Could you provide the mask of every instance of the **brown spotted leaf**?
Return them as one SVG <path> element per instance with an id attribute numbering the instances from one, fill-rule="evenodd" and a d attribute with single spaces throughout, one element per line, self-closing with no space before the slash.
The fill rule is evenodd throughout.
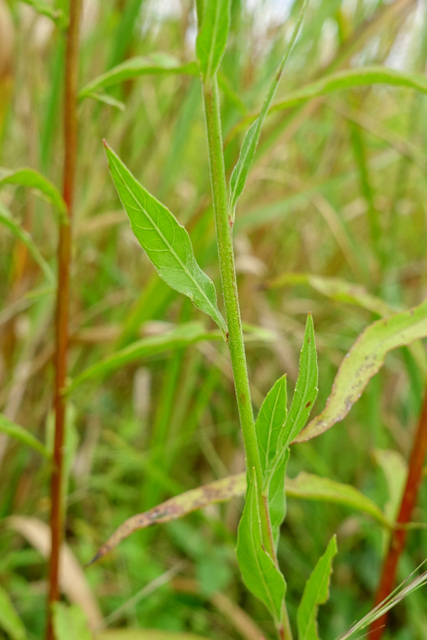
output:
<path id="1" fill-rule="evenodd" d="M 294 442 L 304 442 L 319 435 L 330 428 L 337 422 L 343 420 L 353 405 L 360 397 L 368 382 L 381 368 L 388 352 L 399 347 L 408 345 L 416 340 L 427 337 L 427 299 L 421 305 L 377 321 L 363 331 L 341 363 L 325 408 L 322 412 L 304 428 Z"/>
<path id="2" fill-rule="evenodd" d="M 235 496 L 243 495 L 246 487 L 246 481 L 245 474 L 236 474 L 186 492 L 168 500 L 144 513 L 138 514 L 125 521 L 113 534 L 101 548 L 89 564 L 95 562 L 117 546 L 123 540 L 136 531 L 160 523 L 165 523 L 179 518 L 189 513 L 214 503 L 225 501 Z"/>
<path id="3" fill-rule="evenodd" d="M 115 548 L 120 542 L 137 530 L 183 517 L 189 513 L 214 503 L 226 501 L 234 497 L 244 496 L 246 488 L 246 473 L 235 474 L 178 495 L 144 513 L 138 514 L 125 521 L 113 534 L 101 548 L 89 564 L 93 563 Z M 356 489 L 351 486 L 312 474 L 300 473 L 295 479 L 286 478 L 285 485 L 285 490 L 288 497 L 292 498 L 336 503 L 364 513 L 372 517 L 383 526 L 388 527 L 392 526 L 376 504 Z"/>

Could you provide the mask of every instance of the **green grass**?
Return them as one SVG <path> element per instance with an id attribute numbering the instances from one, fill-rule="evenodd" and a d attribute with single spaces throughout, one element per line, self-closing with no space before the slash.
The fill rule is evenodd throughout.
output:
<path id="1" fill-rule="evenodd" d="M 240 305 L 244 322 L 260 329 L 245 332 L 250 387 L 256 415 L 271 385 L 286 372 L 289 396 L 294 388 L 307 313 L 313 314 L 319 365 L 319 394 L 311 417 L 323 410 L 339 365 L 361 332 L 388 308 L 398 311 L 418 306 L 426 296 L 426 180 L 427 104 L 425 74 L 427 54 L 427 13 L 422 4 L 310 0 L 301 32 L 273 100 L 279 107 L 266 116 L 252 167 L 236 209 L 234 233 Z M 102 141 L 105 137 L 139 182 L 174 214 L 188 232 L 197 262 L 220 291 L 202 92 L 198 73 L 139 74 L 99 90 L 125 106 L 123 110 L 87 96 L 80 102 L 70 319 L 71 342 L 68 360 L 70 400 L 66 540 L 82 567 L 124 520 L 178 494 L 244 470 L 242 442 L 227 348 L 213 322 L 182 295 L 166 287 L 134 238 L 108 172 Z M 54 28 L 43 44 L 36 41 L 37 14 L 33 8 L 10 2 L 15 34 L 14 63 L 0 78 L 0 165 L 12 171 L 30 166 L 57 187 L 43 192 L 13 184 L 1 184 L 0 251 L 0 410 L 10 425 L 26 427 L 19 439 L 0 440 L 0 512 L 4 521 L 0 533 L 0 581 L 32 640 L 44 635 L 46 562 L 36 545 L 8 524 L 8 516 L 27 516 L 48 522 L 50 462 L 38 452 L 52 443 L 53 344 L 54 290 L 49 274 L 55 272 L 63 149 L 62 116 L 63 35 Z M 101 561 L 83 571 L 91 591 L 110 626 L 185 632 L 216 639 L 253 638 L 249 620 L 239 632 L 226 608 L 240 607 L 268 638 L 276 636 L 267 610 L 243 585 L 235 556 L 236 532 L 244 501 L 237 498 L 133 534 Z M 425 385 L 425 342 L 393 350 L 345 419 L 316 439 L 293 446 L 286 474 L 292 478 L 302 471 L 354 486 L 383 510 L 399 489 L 397 465 L 408 459 Z M 335 638 L 372 608 L 388 531 L 375 520 L 347 505 L 289 497 L 277 555 L 286 579 L 289 616 L 296 633 L 297 610 L 308 577 L 335 532 L 338 544 L 328 603 L 319 609 L 319 637 Z M 299 3 L 292 7 L 290 24 L 283 26 L 288 14 L 263 29 L 258 16 L 237 1 L 232 3 L 230 38 L 218 76 L 226 177 L 229 182 L 248 125 L 259 112 L 296 20 Z M 96 19 L 83 19 L 80 55 L 79 88 L 132 57 L 166 53 L 183 65 L 195 60 L 193 4 L 180 2 L 180 15 L 157 16 L 152 2 L 98 3 Z M 419 589 L 391 612 L 386 640 L 425 640 L 427 592 Z M 426 558 L 427 532 L 421 527 L 409 531 L 398 575 L 401 581 Z M 412 519 L 424 524 L 427 495 L 424 483 Z M 336 292 L 331 277 L 365 288 Z M 115 367 L 104 366 L 120 352 L 126 356 Z M 13 638 L 0 617 L 0 637 Z M 223 296 L 218 294 L 218 306 L 224 315 Z M 221 608 L 213 593 L 226 597 Z"/>

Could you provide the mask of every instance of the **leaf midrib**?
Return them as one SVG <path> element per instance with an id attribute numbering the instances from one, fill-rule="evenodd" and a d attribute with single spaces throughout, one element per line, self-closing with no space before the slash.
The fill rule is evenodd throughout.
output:
<path id="1" fill-rule="evenodd" d="M 126 183 L 120 170 L 120 164 L 119 166 L 119 171 L 122 182 L 130 195 L 139 206 L 160 236 L 176 260 L 190 279 L 194 284 L 210 307 L 213 311 L 215 317 L 222 318 L 220 312 L 214 307 L 202 288 L 200 286 L 184 263 L 182 261 L 172 246 L 155 223 L 147 211 L 142 205 Z"/>

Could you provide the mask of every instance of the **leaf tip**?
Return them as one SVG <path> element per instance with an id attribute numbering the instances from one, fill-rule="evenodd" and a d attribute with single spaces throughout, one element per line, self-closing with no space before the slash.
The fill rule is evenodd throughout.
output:
<path id="1" fill-rule="evenodd" d="M 102 550 L 100 550 L 93 556 L 94 557 L 83 566 L 86 568 L 88 568 L 94 564 L 104 555 L 102 552 Z"/>

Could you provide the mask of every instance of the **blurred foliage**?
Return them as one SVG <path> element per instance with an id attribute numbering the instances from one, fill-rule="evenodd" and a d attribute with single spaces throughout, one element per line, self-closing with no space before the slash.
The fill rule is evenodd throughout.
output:
<path id="1" fill-rule="evenodd" d="M 314 413 L 322 411 L 338 365 L 360 332 L 380 315 L 373 309 L 325 294 L 305 279 L 282 278 L 292 272 L 350 281 L 392 308 L 409 308 L 426 297 L 427 177 L 427 97 L 411 89 L 377 85 L 331 94 L 268 116 L 247 187 L 237 207 L 235 231 L 243 321 L 263 329 L 246 344 L 255 410 L 274 381 L 285 371 L 293 388 L 307 312 L 313 312 L 319 357 L 320 389 Z M 72 284 L 70 371 L 72 377 L 141 338 L 170 330 L 177 323 L 195 320 L 212 329 L 208 319 L 162 282 L 134 240 L 108 174 L 102 141 L 105 136 L 144 186 L 165 203 L 189 231 L 198 262 L 215 282 L 219 279 L 211 205 L 208 163 L 199 78 L 189 75 L 145 75 L 108 89 L 109 105 L 88 97 L 81 102 Z M 68 451 L 67 543 L 82 566 L 124 519 L 176 494 L 243 469 L 244 464 L 229 364 L 223 343 L 203 341 L 145 357 L 82 384 L 72 392 Z M 266 611 L 243 587 L 233 550 L 242 503 L 237 499 L 190 515 L 183 520 L 138 532 L 84 573 L 107 625 L 186 632 L 222 639 L 251 637 L 252 623 L 273 633 Z M 422 396 L 423 379 L 412 352 L 405 348 L 393 352 L 345 420 L 317 439 L 294 447 L 288 471 L 292 478 L 302 470 L 355 486 L 383 509 L 399 489 L 388 484 L 408 454 Z M 0 48 L 0 164 L 11 170 L 29 166 L 61 186 L 63 37 L 54 22 L 21 2 L 0 3 L 0 32 L 9 31 Z M 311 0 L 302 30 L 278 90 L 277 100 L 330 72 L 373 64 L 425 74 L 427 54 L 427 5 L 413 0 Z M 0 411 L 50 447 L 51 425 L 54 288 L 25 243 L 1 225 L 0 244 Z M 305 582 L 332 535 L 337 532 L 339 553 L 334 562 L 330 602 L 319 611 L 323 637 L 335 637 L 368 610 L 376 586 L 387 532 L 379 523 L 339 505 L 289 498 L 287 519 L 279 542 L 279 559 L 287 579 L 290 616 L 294 620 Z M 45 564 L 42 547 L 8 524 L 10 514 L 47 520 L 49 463 L 36 451 L 0 433 L 0 515 L 5 519 L 0 532 L 0 583 L 27 628 L 28 638 L 42 638 L 45 615 Z M 194 60 L 195 17 L 191 1 L 142 0 L 86 1 L 82 27 L 80 87 L 129 57 L 166 53 L 185 64 Z M 297 3 L 233 1 L 231 38 L 222 67 L 220 81 L 228 177 L 236 161 L 243 132 L 236 134 L 240 120 L 259 107 L 294 17 Z M 54 207 L 27 188 L 3 185 L 0 201 L 32 239 L 45 263 L 54 271 L 57 230 Z M 421 589 L 391 613 L 389 639 L 424 640 L 427 623 L 427 593 Z M 411 531 L 401 566 L 402 578 L 425 559 L 427 532 L 420 527 Z M 240 628 L 235 624 L 237 606 L 251 618 Z M 419 500 L 417 519 L 427 510 L 425 486 Z M 267 286 L 280 278 L 287 286 Z"/>

